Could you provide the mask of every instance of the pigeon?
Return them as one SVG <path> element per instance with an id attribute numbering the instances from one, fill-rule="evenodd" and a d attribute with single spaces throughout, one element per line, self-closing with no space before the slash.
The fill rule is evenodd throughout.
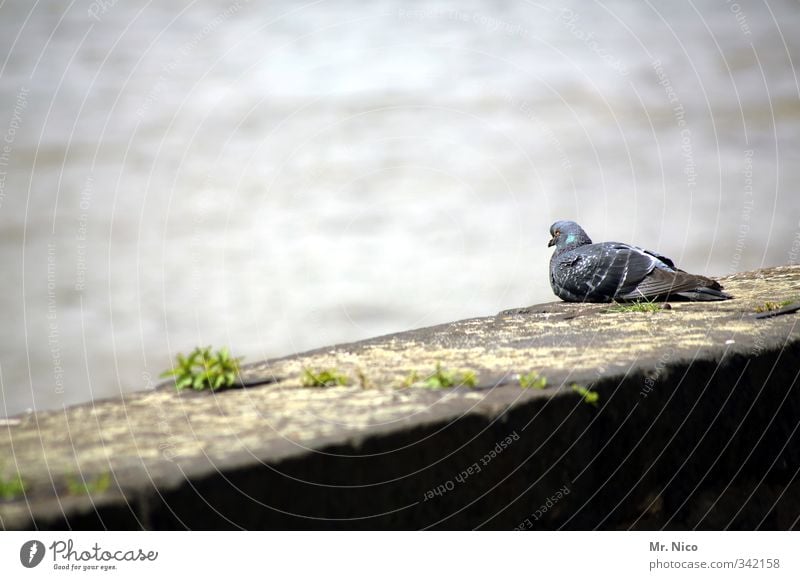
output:
<path id="1" fill-rule="evenodd" d="M 672 260 L 655 252 L 627 244 L 615 242 L 594 243 L 576 222 L 564 220 L 555 222 L 550 228 L 552 238 L 547 245 L 556 247 L 550 261 L 550 283 L 555 294 L 566 302 L 599 302 L 677 299 L 703 301 L 727 300 L 733 297 L 721 291 L 723 287 L 714 280 L 703 276 L 690 274 L 675 267 Z"/>

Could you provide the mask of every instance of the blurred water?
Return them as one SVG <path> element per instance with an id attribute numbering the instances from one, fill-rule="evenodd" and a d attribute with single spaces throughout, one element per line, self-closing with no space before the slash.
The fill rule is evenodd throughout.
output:
<path id="1" fill-rule="evenodd" d="M 0 328 L 1 414 L 48 408 L 148 387 L 173 356 L 198 344 L 226 345 L 253 360 L 553 299 L 547 280 L 549 224 L 559 218 L 577 219 L 596 241 L 615 239 L 658 249 L 688 270 L 713 275 L 800 260 L 800 141 L 800 91 L 795 66 L 800 59 L 800 13 L 795 2 L 722 1 L 655 6 L 645 3 L 370 2 L 250 3 L 107 1 L 32 4 L 19 0 L 0 6 L 0 258 L 7 289 L 0 296 L 4 324 Z"/>

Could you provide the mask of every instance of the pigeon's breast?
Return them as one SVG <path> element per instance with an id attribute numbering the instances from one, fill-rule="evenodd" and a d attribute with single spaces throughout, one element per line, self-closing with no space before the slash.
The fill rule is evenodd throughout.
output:
<path id="1" fill-rule="evenodd" d="M 551 258 L 550 271 L 551 286 L 555 294 L 560 298 L 567 301 L 583 301 L 590 289 L 586 283 L 591 266 L 578 251 L 573 250 Z"/>

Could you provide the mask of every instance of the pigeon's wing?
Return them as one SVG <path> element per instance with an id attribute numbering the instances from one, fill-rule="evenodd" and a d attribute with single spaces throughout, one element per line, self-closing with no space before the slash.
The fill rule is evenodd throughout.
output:
<path id="1" fill-rule="evenodd" d="M 564 254 L 552 273 L 555 282 L 567 290 L 577 301 L 612 301 L 621 295 L 631 293 L 656 266 L 656 258 L 630 245 L 610 242 L 583 246 Z"/>
<path id="2" fill-rule="evenodd" d="M 703 287 L 715 289 L 721 289 L 718 283 L 705 277 L 692 275 L 676 267 L 671 259 L 656 252 L 635 246 L 629 246 L 634 253 L 642 253 L 655 259 L 652 269 L 637 283 L 632 287 L 628 286 L 621 288 L 616 297 L 620 299 L 640 299 L 653 298 L 670 294 L 674 295 L 682 291 L 693 290 Z M 627 244 L 614 244 L 618 247 L 623 247 Z"/>
<path id="3" fill-rule="evenodd" d="M 604 247 L 603 253 L 605 257 L 602 264 L 606 264 L 608 273 L 598 286 L 605 292 L 610 292 L 611 296 L 615 299 L 636 289 L 656 269 L 659 258 L 634 246 L 616 242 L 611 242 L 599 245 Z"/>
<path id="4" fill-rule="evenodd" d="M 631 246 L 637 250 L 654 257 L 665 265 L 670 269 L 677 270 L 674 263 L 671 259 L 667 257 L 650 250 L 635 246 Z"/>

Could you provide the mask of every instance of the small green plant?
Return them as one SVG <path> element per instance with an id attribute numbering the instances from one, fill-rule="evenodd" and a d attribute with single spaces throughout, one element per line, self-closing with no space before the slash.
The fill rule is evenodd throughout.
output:
<path id="1" fill-rule="evenodd" d="M 477 376 L 475 372 L 471 370 L 465 370 L 460 372 L 447 370 L 442 368 L 441 363 L 437 362 L 435 372 L 426 378 L 421 380 L 417 371 L 412 371 L 404 381 L 404 385 L 408 387 L 413 386 L 419 386 L 434 389 L 450 388 L 463 385 L 469 387 L 473 387 L 477 386 Z"/>
<path id="2" fill-rule="evenodd" d="M 767 301 L 762 305 L 756 307 L 754 312 L 760 313 L 778 310 L 784 307 L 799 301 L 800 300 L 786 300 L 778 302 Z"/>
<path id="3" fill-rule="evenodd" d="M 201 348 L 197 347 L 187 356 L 177 355 L 177 366 L 172 369 L 161 374 L 161 377 L 174 377 L 177 390 L 188 388 L 199 390 L 209 389 L 213 391 L 221 388 L 234 386 L 239 375 L 241 357 L 237 358 L 231 357 L 227 348 L 223 348 L 213 354 L 211 347 Z"/>
<path id="4" fill-rule="evenodd" d="M 308 387 L 323 387 L 342 386 L 347 385 L 349 381 L 347 376 L 339 372 L 335 369 L 325 369 L 315 372 L 305 367 L 303 371 L 302 382 L 303 386 Z"/>
<path id="5" fill-rule="evenodd" d="M 68 492 L 72 495 L 90 495 L 103 493 L 108 490 L 111 480 L 110 472 L 106 472 L 93 479 L 82 479 L 76 476 L 69 477 L 66 482 Z"/>
<path id="6" fill-rule="evenodd" d="M 26 486 L 20 474 L 18 472 L 16 475 L 9 478 L 0 475 L 0 499 L 7 500 L 12 500 L 18 497 L 24 493 Z"/>
<path id="7" fill-rule="evenodd" d="M 663 309 L 661 303 L 642 301 L 644 302 L 621 303 L 617 303 L 609 309 L 609 312 L 619 313 L 636 312 L 656 312 Z"/>
<path id="8" fill-rule="evenodd" d="M 526 374 L 521 374 L 519 377 L 519 384 L 521 388 L 529 388 L 544 389 L 547 385 L 547 381 L 546 377 L 540 375 L 538 372 L 533 371 Z"/>
<path id="9" fill-rule="evenodd" d="M 574 383 L 571 387 L 572 390 L 576 392 L 582 396 L 584 402 L 591 405 L 597 407 L 599 400 L 599 393 L 592 391 L 588 388 Z"/>

